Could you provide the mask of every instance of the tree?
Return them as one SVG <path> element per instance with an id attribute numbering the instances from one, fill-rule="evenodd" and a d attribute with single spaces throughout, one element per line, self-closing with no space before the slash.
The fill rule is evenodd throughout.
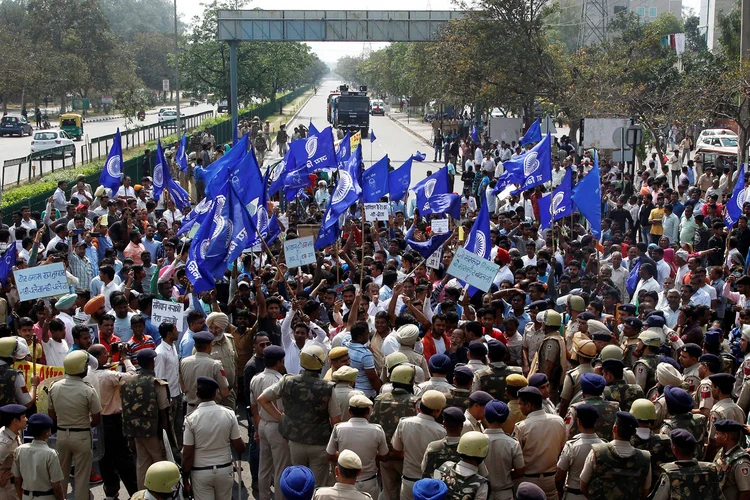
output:
<path id="1" fill-rule="evenodd" d="M 135 63 L 135 74 L 147 87 L 158 91 L 162 91 L 162 80 L 166 78 L 173 80 L 174 70 L 174 37 L 161 33 L 150 32 L 152 33 L 138 33 L 133 36 L 133 40 L 129 47 Z"/>

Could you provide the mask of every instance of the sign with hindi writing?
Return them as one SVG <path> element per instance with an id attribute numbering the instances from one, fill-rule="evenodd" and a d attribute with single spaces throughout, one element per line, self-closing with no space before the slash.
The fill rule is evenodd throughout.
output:
<path id="1" fill-rule="evenodd" d="M 449 232 L 449 219 L 434 219 L 430 221 L 433 234 L 444 234 Z"/>
<path id="2" fill-rule="evenodd" d="M 366 220 L 371 222 L 376 221 L 388 221 L 389 217 L 389 203 L 364 203 Z"/>
<path id="3" fill-rule="evenodd" d="M 22 301 L 51 297 L 70 293 L 70 287 L 69 287 L 63 263 L 53 263 L 14 271 L 14 276 L 20 299 Z"/>
<path id="4" fill-rule="evenodd" d="M 499 269 L 499 265 L 478 256 L 466 250 L 462 247 L 459 247 L 447 272 L 451 275 L 485 292 L 489 290 Z"/>
<path id="5" fill-rule="evenodd" d="M 311 235 L 306 237 L 291 239 L 284 242 L 284 249 L 286 264 L 289 269 L 296 268 L 303 265 L 312 264 L 316 262 L 316 259 L 314 247 L 314 239 Z"/>
<path id="6" fill-rule="evenodd" d="M 438 248 L 425 262 L 425 263 L 428 268 L 437 269 L 440 267 L 442 254 L 442 248 Z"/>
<path id="7" fill-rule="evenodd" d="M 37 363 L 36 368 L 36 374 L 40 377 L 40 382 L 49 379 L 56 377 L 60 377 L 64 375 L 64 368 L 62 367 L 41 365 Z M 26 361 L 22 361 L 14 363 L 13 368 L 20 371 L 24 376 L 28 390 L 31 390 L 31 381 L 33 374 L 33 366 L 32 362 Z"/>
<path id="8" fill-rule="evenodd" d="M 157 327 L 163 323 L 174 323 L 181 332 L 183 328 L 184 308 L 182 303 L 153 299 L 151 318 L 153 325 Z"/>

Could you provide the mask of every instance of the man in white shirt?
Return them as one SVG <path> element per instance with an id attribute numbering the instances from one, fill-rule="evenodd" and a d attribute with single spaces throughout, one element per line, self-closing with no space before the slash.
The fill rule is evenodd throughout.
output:
<path id="1" fill-rule="evenodd" d="M 48 366 L 63 366 L 63 361 L 69 350 L 69 346 L 65 339 L 66 334 L 65 325 L 60 319 L 55 318 L 50 321 L 46 341 L 44 333 L 42 339 L 43 350 L 45 355 L 46 361 Z"/>
<path id="2" fill-rule="evenodd" d="M 667 305 L 661 309 L 664 314 L 666 326 L 672 329 L 676 327 L 680 310 L 680 293 L 675 289 L 670 289 L 666 294 Z"/>
<path id="3" fill-rule="evenodd" d="M 48 243 L 45 250 L 47 254 L 48 253 L 55 250 L 56 245 L 61 242 L 69 245 L 68 236 L 68 230 L 65 224 L 60 224 L 54 228 L 56 234 Z"/>
<path id="4" fill-rule="evenodd" d="M 477 165 L 482 165 L 483 161 L 484 154 L 481 147 L 477 146 L 474 152 L 474 163 Z"/>
<path id="5" fill-rule="evenodd" d="M 496 166 L 494 161 L 491 157 L 490 151 L 486 151 L 484 159 L 481 163 L 482 169 L 489 174 L 491 178 L 496 169 Z"/>
<path id="6" fill-rule="evenodd" d="M 556 162 L 552 171 L 552 187 L 554 188 L 560 185 L 564 177 L 566 170 L 562 168 L 560 162 Z"/>
<path id="7" fill-rule="evenodd" d="M 628 270 L 622 266 L 622 256 L 620 252 L 613 252 L 610 258 L 611 272 L 611 278 L 620 292 L 623 303 L 627 302 L 628 295 L 627 292 L 626 281 L 629 275 Z"/>
<path id="8" fill-rule="evenodd" d="M 155 359 L 154 369 L 156 377 L 167 381 L 169 386 L 170 402 L 175 429 L 175 434 L 178 441 L 178 445 L 182 443 L 182 429 L 184 418 L 182 408 L 182 404 L 184 396 L 179 383 L 179 353 L 175 344 L 179 336 L 177 326 L 172 323 L 162 323 L 159 327 L 159 331 L 162 341 L 155 349 L 157 356 Z"/>
<path id="9" fill-rule="evenodd" d="M 75 303 L 77 299 L 77 294 L 66 294 L 57 301 L 54 308 L 58 311 L 56 318 L 60 320 L 64 324 L 65 330 L 65 338 L 69 345 L 73 344 L 72 328 L 77 325 L 76 324 L 73 318 L 73 314 L 75 314 Z"/>
<path id="10" fill-rule="evenodd" d="M 668 237 L 670 245 L 672 245 L 679 242 L 679 227 L 680 219 L 673 212 L 673 207 L 670 203 L 664 206 L 665 213 L 662 224 L 663 232 L 663 236 Z"/>
<path id="11" fill-rule="evenodd" d="M 131 185 L 131 181 L 130 177 L 126 176 L 123 179 L 122 184 L 118 190 L 116 194 L 116 198 L 135 198 L 135 190 Z"/>
<path id="12" fill-rule="evenodd" d="M 61 212 L 65 212 L 68 203 L 66 198 L 65 191 L 68 185 L 67 181 L 59 181 L 58 186 L 53 195 L 54 208 Z"/>
<path id="13" fill-rule="evenodd" d="M 709 294 L 702 288 L 703 283 L 701 279 L 697 275 L 693 275 L 690 281 L 691 285 L 695 291 L 691 298 L 691 302 L 695 305 L 704 305 L 711 308 L 711 298 Z"/>
<path id="14" fill-rule="evenodd" d="M 675 262 L 678 267 L 675 278 L 675 283 L 674 287 L 678 292 L 683 282 L 683 278 L 690 272 L 687 262 L 689 255 L 687 251 L 683 250 L 677 250 L 675 253 Z"/>
<path id="15" fill-rule="evenodd" d="M 313 322 L 308 323 L 303 321 L 302 317 L 297 315 L 298 311 L 293 308 L 287 314 L 282 322 L 281 327 L 282 346 L 285 351 L 285 357 L 284 362 L 287 373 L 297 375 L 301 370 L 299 359 L 300 353 L 306 344 L 316 342 L 322 344 L 326 341 L 326 332 Z M 309 339 L 312 330 L 316 335 L 315 339 Z"/>
<path id="16" fill-rule="evenodd" d="M 654 279 L 655 271 L 652 265 L 646 262 L 645 264 L 641 265 L 639 270 L 640 280 L 634 293 L 633 297 L 637 297 L 640 290 L 660 292 L 661 291 L 661 287 L 658 282 Z"/>
<path id="17" fill-rule="evenodd" d="M 657 247 L 652 250 L 651 255 L 652 259 L 655 261 L 657 274 L 656 275 L 656 279 L 660 286 L 660 287 L 664 285 L 664 281 L 671 273 L 671 267 L 663 259 L 664 255 L 664 251 L 661 247 Z"/>

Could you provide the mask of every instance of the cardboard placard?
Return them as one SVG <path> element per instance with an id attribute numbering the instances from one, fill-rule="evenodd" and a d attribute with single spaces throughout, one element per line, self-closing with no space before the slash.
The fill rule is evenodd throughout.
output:
<path id="1" fill-rule="evenodd" d="M 310 236 L 284 241 L 284 248 L 286 264 L 289 269 L 296 268 L 303 265 L 312 264 L 316 262 L 316 257 L 314 247 L 314 238 Z"/>
<path id="2" fill-rule="evenodd" d="M 447 273 L 485 292 L 489 290 L 498 271 L 500 266 L 488 260 L 482 258 L 466 250 L 462 247 L 459 247 L 448 269 Z"/>
<path id="3" fill-rule="evenodd" d="M 182 331 L 184 319 L 184 307 L 182 303 L 154 299 L 152 305 L 152 313 L 151 318 L 153 325 L 157 327 L 164 323 L 172 323 L 176 325 L 178 330 Z"/>
<path id="4" fill-rule="evenodd" d="M 320 224 L 299 224 L 297 227 L 297 231 L 300 238 L 310 236 L 314 237 L 313 238 L 316 242 L 320 229 Z"/>
<path id="5" fill-rule="evenodd" d="M 389 217 L 389 203 L 364 203 L 366 220 L 370 222 L 377 221 L 388 221 Z"/>
<path id="6" fill-rule="evenodd" d="M 70 293 L 70 287 L 68 283 L 64 265 L 63 263 L 54 263 L 50 264 L 13 271 L 16 284 L 20 299 L 22 301 L 51 297 Z"/>
<path id="7" fill-rule="evenodd" d="M 443 234 L 449 232 L 449 219 L 434 219 L 429 222 L 431 226 L 433 234 Z"/>
<path id="8" fill-rule="evenodd" d="M 442 256 L 442 248 L 438 248 L 425 262 L 425 263 L 428 268 L 437 269 L 440 267 Z"/>

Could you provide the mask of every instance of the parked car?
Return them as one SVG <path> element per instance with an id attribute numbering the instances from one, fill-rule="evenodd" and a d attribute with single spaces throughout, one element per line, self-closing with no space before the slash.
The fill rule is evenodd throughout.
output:
<path id="1" fill-rule="evenodd" d="M 2 117 L 0 121 L 0 136 L 11 135 L 17 135 L 21 137 L 25 134 L 32 135 L 33 131 L 33 127 L 24 116 L 20 115 L 10 114 Z"/>
<path id="2" fill-rule="evenodd" d="M 169 111 L 173 111 L 176 112 L 176 107 L 162 107 L 164 108 L 160 108 L 158 112 L 159 121 L 161 121 L 161 119 L 164 113 Z"/>
<path id="3" fill-rule="evenodd" d="M 46 130 L 35 132 L 31 142 L 31 156 L 47 156 L 44 152 L 49 150 L 49 156 L 54 154 L 62 156 L 73 155 L 75 150 L 75 146 L 72 138 L 64 130 Z M 63 149 L 56 150 L 58 147 Z"/>
<path id="4" fill-rule="evenodd" d="M 738 156 L 738 137 L 736 133 L 728 129 L 706 129 L 701 132 L 696 142 L 695 153 L 699 154 L 703 153 L 723 155 Z"/>
<path id="5" fill-rule="evenodd" d="M 158 120 L 162 128 L 176 127 L 177 112 L 176 109 L 168 109 L 159 114 Z"/>

